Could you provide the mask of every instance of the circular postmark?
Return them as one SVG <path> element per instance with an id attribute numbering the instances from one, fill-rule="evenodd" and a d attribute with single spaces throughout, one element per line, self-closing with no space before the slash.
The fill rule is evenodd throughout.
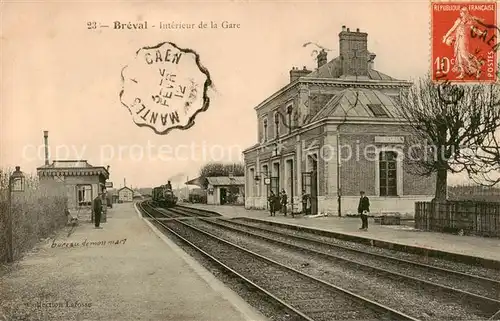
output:
<path id="1" fill-rule="evenodd" d="M 210 73 L 201 65 L 199 56 L 193 49 L 183 49 L 170 42 L 165 42 L 153 47 L 144 47 L 138 50 L 132 63 L 122 68 L 122 89 L 120 93 L 121 103 L 128 108 L 135 124 L 139 126 L 146 126 L 152 128 L 156 134 L 166 134 L 173 129 L 187 129 L 194 125 L 194 120 L 197 114 L 208 109 L 210 100 L 207 94 L 207 90 L 211 85 Z"/>

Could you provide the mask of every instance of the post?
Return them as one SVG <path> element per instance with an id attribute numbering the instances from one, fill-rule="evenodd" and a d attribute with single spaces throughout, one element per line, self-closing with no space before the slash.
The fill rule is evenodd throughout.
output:
<path id="1" fill-rule="evenodd" d="M 294 177 L 293 173 L 294 171 L 293 164 L 294 164 L 292 160 L 292 167 L 290 171 L 290 173 L 291 179 L 290 177 L 291 183 L 291 193 L 290 197 L 291 207 L 291 214 L 293 218 L 294 216 Z"/>
<path id="2" fill-rule="evenodd" d="M 341 217 L 341 209 L 342 205 L 341 198 L 341 187 L 340 172 L 341 168 L 340 151 L 340 132 L 338 127 L 337 129 L 337 180 L 338 208 L 338 217 Z"/>
<path id="3" fill-rule="evenodd" d="M 9 172 L 8 192 L 7 213 L 7 224 L 6 228 L 7 228 L 6 234 L 7 240 L 6 239 L 7 247 L 7 262 L 9 263 L 13 262 L 14 258 L 12 257 L 14 256 L 13 251 L 13 233 L 12 210 L 12 196 L 11 198 L 12 190 L 12 176 Z"/>

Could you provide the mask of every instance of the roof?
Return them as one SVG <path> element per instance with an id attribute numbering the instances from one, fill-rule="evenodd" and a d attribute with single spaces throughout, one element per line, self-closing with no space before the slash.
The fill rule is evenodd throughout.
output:
<path id="1" fill-rule="evenodd" d="M 196 186 L 203 187 L 203 182 L 201 178 L 199 177 L 196 178 L 191 180 L 190 180 L 184 183 L 187 185 L 194 185 Z"/>
<path id="2" fill-rule="evenodd" d="M 222 176 L 220 177 L 206 177 L 208 183 L 214 186 L 233 185 L 245 185 L 245 180 L 244 176 L 235 176 L 231 178 L 226 176 Z"/>
<path id="3" fill-rule="evenodd" d="M 126 189 L 132 192 L 134 191 L 128 187 L 125 186 L 125 187 L 120 188 L 118 191 L 118 193 L 123 190 Z"/>
<path id="4" fill-rule="evenodd" d="M 41 176 L 82 176 L 103 175 L 106 179 L 109 178 L 109 173 L 107 169 L 102 166 L 93 166 L 86 161 L 88 160 L 54 160 L 51 164 L 42 166 L 37 168 L 38 174 Z"/>
<path id="5" fill-rule="evenodd" d="M 368 69 L 368 76 L 357 76 L 342 76 L 342 71 L 340 63 L 340 57 L 336 57 L 330 61 L 314 71 L 303 77 L 306 78 L 322 78 L 345 79 L 349 79 L 353 80 L 360 79 L 358 80 L 367 79 L 373 80 L 396 81 L 401 81 L 376 70 L 372 69 Z"/>
<path id="6" fill-rule="evenodd" d="M 349 88 L 343 90 L 338 94 L 334 96 L 322 106 L 310 121 L 315 121 L 327 117 L 361 117 L 384 118 L 398 118 L 397 104 L 394 99 L 377 90 L 365 88 Z"/>

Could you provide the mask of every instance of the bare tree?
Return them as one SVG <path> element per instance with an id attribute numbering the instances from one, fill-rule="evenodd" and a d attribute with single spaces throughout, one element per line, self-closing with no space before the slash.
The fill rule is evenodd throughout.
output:
<path id="1" fill-rule="evenodd" d="M 500 150 L 499 146 L 500 136 L 500 86 L 496 84 L 451 84 L 447 82 L 439 84 L 433 83 L 430 77 L 419 80 L 412 86 L 402 92 L 400 99 L 401 104 L 400 115 L 406 122 L 405 129 L 411 133 L 406 143 L 405 163 L 410 171 L 422 176 L 436 175 L 435 199 L 439 201 L 446 200 L 447 196 L 447 173 L 466 173 L 474 182 L 484 185 L 494 185 L 500 181 L 499 173 L 500 167 Z"/>

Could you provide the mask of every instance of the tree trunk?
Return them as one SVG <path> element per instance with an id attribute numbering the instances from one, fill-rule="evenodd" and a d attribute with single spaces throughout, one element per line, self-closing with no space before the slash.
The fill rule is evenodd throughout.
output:
<path id="1" fill-rule="evenodd" d="M 437 173 L 435 191 L 435 200 L 438 202 L 442 202 L 446 201 L 447 197 L 447 172 L 448 174 L 446 167 L 442 167 L 438 169 Z"/>

